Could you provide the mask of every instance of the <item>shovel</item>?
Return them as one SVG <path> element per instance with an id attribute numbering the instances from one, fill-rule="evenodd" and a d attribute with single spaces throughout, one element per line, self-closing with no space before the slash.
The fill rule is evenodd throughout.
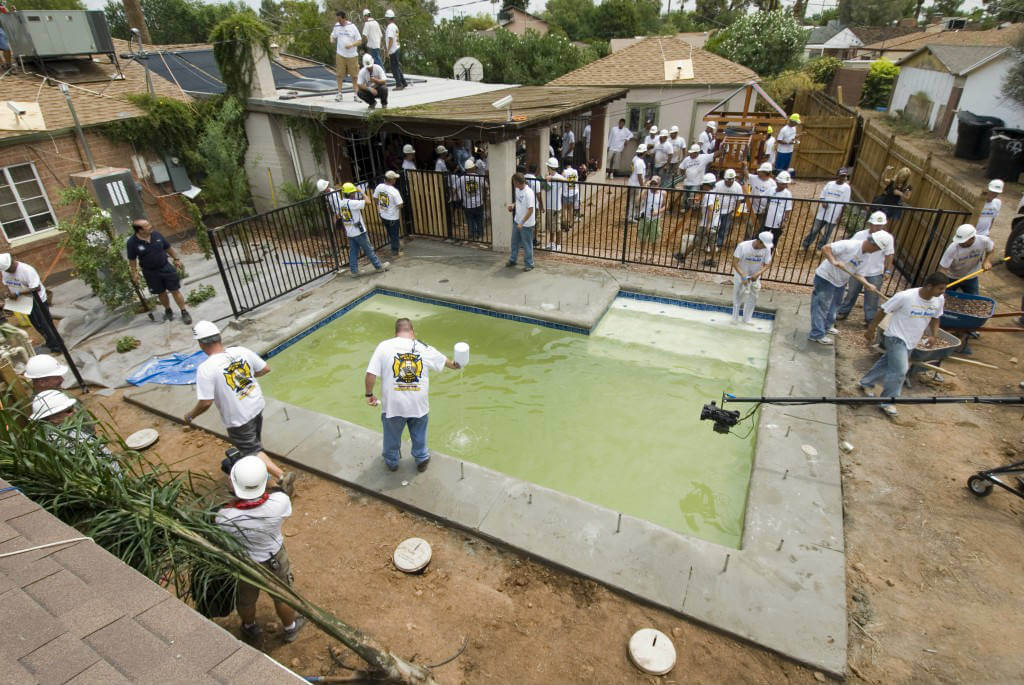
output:
<path id="1" fill-rule="evenodd" d="M 961 278 L 950 283 L 946 286 L 946 290 L 950 288 L 974 277 L 984 272 L 984 268 L 975 271 Z M 993 264 L 993 268 L 1010 260 L 1011 257 L 1008 256 Z"/>

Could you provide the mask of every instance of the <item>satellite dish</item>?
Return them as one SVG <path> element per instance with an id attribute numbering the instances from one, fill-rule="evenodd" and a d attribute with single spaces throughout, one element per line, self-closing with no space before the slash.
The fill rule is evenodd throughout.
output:
<path id="1" fill-rule="evenodd" d="M 457 60 L 454 65 L 454 78 L 458 80 L 473 81 L 480 82 L 483 78 L 483 66 L 479 60 L 470 56 L 466 56 Z"/>

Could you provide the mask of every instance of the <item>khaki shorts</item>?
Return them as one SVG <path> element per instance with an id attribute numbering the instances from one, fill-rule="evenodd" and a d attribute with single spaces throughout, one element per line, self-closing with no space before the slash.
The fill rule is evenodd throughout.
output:
<path id="1" fill-rule="evenodd" d="M 289 586 L 293 584 L 293 575 L 291 571 L 289 558 L 283 544 L 279 551 L 269 559 L 259 563 Z M 236 606 L 243 608 L 250 608 L 256 605 L 260 592 L 259 588 L 240 580 L 237 587 Z"/>

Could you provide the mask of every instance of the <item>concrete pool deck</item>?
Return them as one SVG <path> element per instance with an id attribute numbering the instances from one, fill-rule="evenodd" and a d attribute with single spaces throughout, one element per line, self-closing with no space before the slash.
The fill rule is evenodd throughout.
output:
<path id="1" fill-rule="evenodd" d="M 836 675 L 845 675 L 847 639 L 844 543 L 836 413 L 833 406 L 761 407 L 741 550 L 697 539 L 434 451 L 430 470 L 419 474 L 407 458 L 396 473 L 387 472 L 380 460 L 380 432 L 268 398 L 264 418 L 264 445 L 272 455 L 486 537 L 650 603 L 681 614 Z M 586 329 L 593 328 L 620 290 L 714 304 L 729 304 L 732 286 L 636 273 L 618 269 L 540 261 L 533 272 L 505 268 L 500 254 L 428 241 L 414 241 L 388 274 L 337 278 L 311 290 L 309 296 L 259 310 L 225 326 L 225 339 L 265 353 L 347 304 L 379 288 L 537 318 Z M 809 297 L 774 291 L 767 285 L 758 307 L 775 315 L 764 394 L 825 396 L 835 394 L 834 351 L 805 341 L 809 323 Z M 146 386 L 126 394 L 127 400 L 178 421 L 194 402 L 193 386 Z M 198 426 L 223 437 L 224 429 L 214 410 L 196 420 Z M 700 440 L 713 450 L 715 441 L 731 439 L 714 433 L 709 422 L 706 434 L 679 437 Z M 361 374 L 351 390 L 361 392 Z M 367 341 L 367 358 L 377 341 Z M 699 406 L 670 411 L 700 411 Z"/>

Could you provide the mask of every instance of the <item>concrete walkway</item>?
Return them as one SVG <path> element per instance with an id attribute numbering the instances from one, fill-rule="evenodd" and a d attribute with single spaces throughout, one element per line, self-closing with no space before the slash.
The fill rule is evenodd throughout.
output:
<path id="1" fill-rule="evenodd" d="M 842 508 L 835 410 L 832 406 L 762 407 L 741 550 L 731 549 L 682 534 L 434 451 L 431 469 L 420 475 L 407 460 L 396 474 L 388 472 L 380 461 L 380 433 L 271 399 L 265 412 L 265 448 L 274 455 L 406 507 L 466 529 L 659 606 L 669 609 L 836 675 L 845 674 L 847 634 Z M 538 318 L 587 329 L 595 325 L 620 290 L 707 303 L 727 304 L 732 286 L 640 274 L 624 270 L 540 261 L 533 273 L 504 267 L 502 255 L 426 241 L 415 241 L 388 274 L 333 278 L 301 299 L 275 303 L 227 325 L 226 340 L 266 352 L 358 298 L 380 288 Z M 809 298 L 771 290 L 762 291 L 761 308 L 775 314 L 765 394 L 830 396 L 836 392 L 833 351 L 807 342 Z M 192 387 L 147 386 L 126 395 L 129 401 L 178 421 L 195 400 Z M 214 411 L 199 418 L 197 425 L 223 437 L 225 431 Z M 687 436 L 712 446 L 719 437 L 708 424 L 706 434 Z"/>

